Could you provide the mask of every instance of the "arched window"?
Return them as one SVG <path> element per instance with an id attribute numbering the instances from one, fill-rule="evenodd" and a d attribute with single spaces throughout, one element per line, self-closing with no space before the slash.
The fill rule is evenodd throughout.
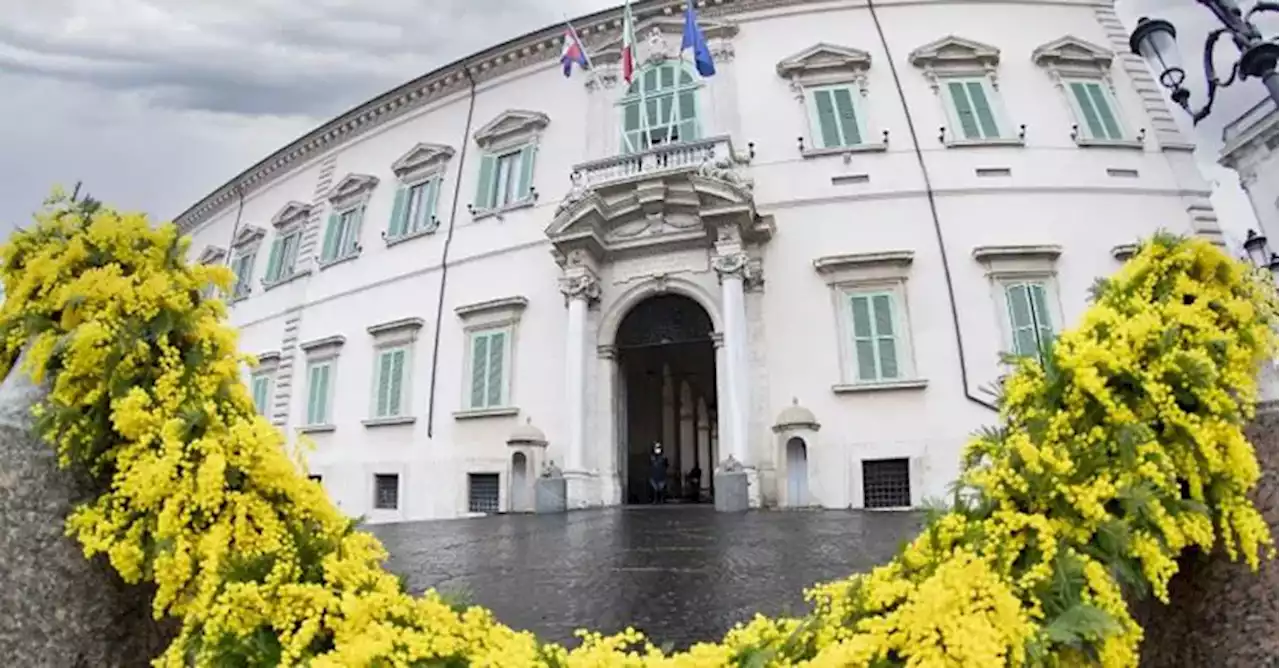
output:
<path id="1" fill-rule="evenodd" d="M 623 119 L 623 151 L 630 153 L 648 150 L 656 145 L 695 140 L 699 138 L 697 94 L 698 82 L 683 63 L 670 61 L 644 68 L 632 82 L 621 102 Z"/>

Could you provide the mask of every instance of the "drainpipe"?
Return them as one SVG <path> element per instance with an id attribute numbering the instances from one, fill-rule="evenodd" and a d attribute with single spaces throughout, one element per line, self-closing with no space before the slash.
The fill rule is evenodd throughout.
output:
<path id="1" fill-rule="evenodd" d="M 428 439 L 433 436 L 433 431 L 435 408 L 435 398 L 437 386 L 438 358 L 441 336 L 442 322 L 448 272 L 448 260 L 460 198 L 460 189 L 469 143 L 475 104 L 476 84 L 469 67 L 464 64 L 462 70 L 469 83 L 468 106 L 464 130 L 461 137 L 458 165 L 451 204 L 451 209 L 441 256 L 440 282 L 435 321 L 428 403 L 427 430 Z"/>
<path id="2" fill-rule="evenodd" d="M 889 67 L 907 123 L 915 155 L 920 168 L 930 212 L 936 241 L 942 264 L 961 376 L 963 393 L 966 399 L 991 410 L 998 410 L 994 404 L 971 394 L 964 343 L 959 319 L 953 279 L 948 259 L 947 250 L 929 173 L 912 116 L 892 54 L 877 14 L 874 0 L 867 0 L 867 5 L 881 44 L 886 55 Z"/>

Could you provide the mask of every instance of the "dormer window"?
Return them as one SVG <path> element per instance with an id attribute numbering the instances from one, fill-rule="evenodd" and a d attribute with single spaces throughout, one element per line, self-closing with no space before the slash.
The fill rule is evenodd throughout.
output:
<path id="1" fill-rule="evenodd" d="M 999 50 L 995 47 L 952 35 L 927 44 L 912 51 L 909 57 L 911 63 L 922 70 L 943 103 L 947 120 L 941 136 L 947 146 L 981 144 L 1022 144 L 1022 137 L 1012 132 L 1011 125 L 1006 118 L 998 93 L 997 69 L 999 61 Z"/>
<path id="2" fill-rule="evenodd" d="M 547 116 L 539 112 L 520 110 L 507 110 L 477 131 L 474 137 L 482 152 L 477 180 L 476 198 L 472 206 L 472 213 L 477 218 L 534 204 L 537 194 L 534 185 L 534 166 L 539 139 L 549 120 Z"/>
<path id="3" fill-rule="evenodd" d="M 320 261 L 322 269 L 337 263 L 354 258 L 361 252 L 360 234 L 366 206 L 369 198 L 378 181 L 374 176 L 360 174 L 348 174 L 330 192 L 327 197 L 331 205 L 331 211 L 326 226 Z"/>
<path id="4" fill-rule="evenodd" d="M 647 66 L 633 81 L 619 104 L 622 112 L 623 129 L 622 136 L 622 152 L 627 153 L 642 152 L 661 145 L 700 139 L 698 100 L 699 84 L 690 66 L 678 61 L 667 61 Z"/>
<path id="5" fill-rule="evenodd" d="M 801 52 L 780 61 L 775 68 L 779 76 L 788 80 L 797 98 L 805 107 L 809 121 L 807 146 L 802 136 L 800 144 L 802 154 L 806 157 L 859 150 L 884 150 L 884 142 L 871 142 L 868 132 L 865 100 L 867 93 L 867 74 L 871 61 L 869 53 L 854 48 L 823 43 L 818 43 Z"/>
<path id="6" fill-rule="evenodd" d="M 1065 36 L 1034 49 L 1032 56 L 1033 62 L 1046 70 L 1063 95 L 1076 120 L 1072 130 L 1072 137 L 1080 146 L 1103 145 L 1120 145 L 1141 148 L 1142 142 L 1127 135 L 1114 94 L 1110 72 L 1113 56 L 1109 50 L 1072 36 Z"/>
<path id="7" fill-rule="evenodd" d="M 389 245 L 434 232 L 438 228 L 437 207 L 445 170 L 454 152 L 452 148 L 444 145 L 419 143 L 393 164 L 392 169 L 400 184 L 396 192 L 391 216 L 384 238 Z"/>

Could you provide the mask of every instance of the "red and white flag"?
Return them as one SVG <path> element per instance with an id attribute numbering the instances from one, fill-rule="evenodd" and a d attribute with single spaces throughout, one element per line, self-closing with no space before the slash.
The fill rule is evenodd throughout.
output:
<path id="1" fill-rule="evenodd" d="M 631 10 L 630 0 L 626 0 L 624 7 L 622 33 L 621 68 L 623 81 L 628 85 L 632 82 L 636 63 L 636 47 L 634 29 L 634 21 Z"/>

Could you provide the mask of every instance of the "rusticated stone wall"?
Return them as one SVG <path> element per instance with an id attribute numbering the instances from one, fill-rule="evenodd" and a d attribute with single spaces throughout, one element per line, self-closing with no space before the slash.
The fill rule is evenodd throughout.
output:
<path id="1" fill-rule="evenodd" d="M 1167 607 L 1154 600 L 1143 601 L 1134 610 L 1145 631 L 1142 668 L 1184 668 L 1198 666 L 1221 668 L 1276 666 L 1280 659 L 1279 612 L 1277 560 L 1264 558 L 1257 573 L 1217 552 L 1209 555 L 1197 552 L 1184 555 L 1180 560 L 1180 569 L 1170 584 L 1170 603 Z M 1277 430 L 1277 403 L 1272 401 L 1260 406 L 1256 418 L 1246 431 L 1257 452 L 1263 473 L 1253 500 L 1268 522 L 1273 537 L 1277 537 L 1277 463 L 1280 439 Z"/>
<path id="2" fill-rule="evenodd" d="M 51 448 L 32 434 L 29 408 L 42 392 L 22 374 L 14 372 L 0 384 L 0 656 L 2 665 L 36 668 L 104 668 L 144 666 L 166 646 L 168 638 L 151 619 L 149 590 L 125 585 L 102 558 L 86 561 L 77 543 L 63 534 L 64 519 L 78 499 L 86 498 L 86 488 L 70 475 L 57 469 Z"/>

